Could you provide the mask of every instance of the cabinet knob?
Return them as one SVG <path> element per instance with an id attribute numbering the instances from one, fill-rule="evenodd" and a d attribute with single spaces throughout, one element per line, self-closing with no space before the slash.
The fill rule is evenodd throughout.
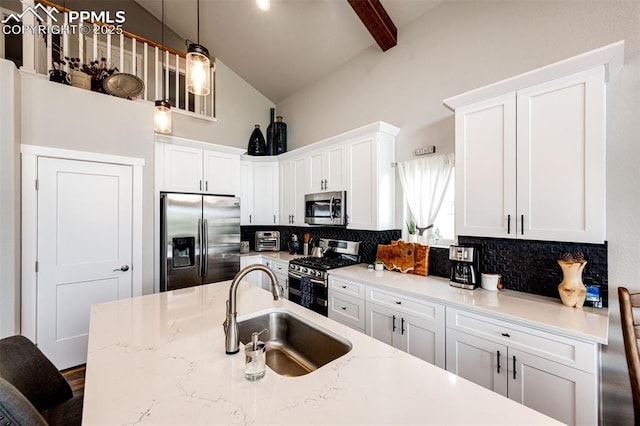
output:
<path id="1" fill-rule="evenodd" d="M 510 334 L 508 333 L 502 333 L 500 334 L 504 337 L 506 337 L 510 338 Z"/>
<path id="2" fill-rule="evenodd" d="M 345 289 L 348 287 L 345 285 L 340 286 L 344 289 Z"/>
<path id="3" fill-rule="evenodd" d="M 345 307 L 340 308 L 343 310 L 344 310 L 348 309 Z"/>
<path id="4" fill-rule="evenodd" d="M 401 301 L 397 301 L 395 302 L 397 305 L 401 305 Z"/>

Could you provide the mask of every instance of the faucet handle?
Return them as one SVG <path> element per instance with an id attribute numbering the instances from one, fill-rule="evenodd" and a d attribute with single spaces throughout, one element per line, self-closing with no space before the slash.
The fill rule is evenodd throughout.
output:
<path id="1" fill-rule="evenodd" d="M 228 330 L 229 320 L 229 301 L 227 298 L 226 303 L 226 316 L 225 320 L 222 325 L 223 325 L 224 330 L 225 334 L 226 334 Z"/>

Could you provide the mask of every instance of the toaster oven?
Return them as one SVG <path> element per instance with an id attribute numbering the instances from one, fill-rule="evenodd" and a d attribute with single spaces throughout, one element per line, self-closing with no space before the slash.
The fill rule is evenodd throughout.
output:
<path id="1" fill-rule="evenodd" d="M 255 234 L 255 251 L 259 252 L 264 251 L 280 251 L 280 235 L 279 231 L 257 231 Z"/>

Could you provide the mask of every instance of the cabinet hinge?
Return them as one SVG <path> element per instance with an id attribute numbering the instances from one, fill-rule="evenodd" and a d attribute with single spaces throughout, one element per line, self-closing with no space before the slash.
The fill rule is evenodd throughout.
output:
<path id="1" fill-rule="evenodd" d="M 38 273 L 39 271 L 39 263 L 37 260 L 35 263 L 35 272 Z"/>
<path id="2" fill-rule="evenodd" d="M 37 192 L 39 189 L 39 181 L 37 178 L 35 181 L 35 188 Z"/>

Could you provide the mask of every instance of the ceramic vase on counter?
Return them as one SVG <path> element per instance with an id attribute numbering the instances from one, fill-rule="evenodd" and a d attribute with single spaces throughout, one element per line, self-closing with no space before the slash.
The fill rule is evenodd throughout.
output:
<path id="1" fill-rule="evenodd" d="M 248 144 L 248 155 L 258 156 L 262 156 L 266 155 L 266 145 L 264 137 L 260 129 L 260 125 L 256 124 L 254 129 L 250 137 Z"/>
<path id="2" fill-rule="evenodd" d="M 582 273 L 587 263 L 587 260 L 575 261 L 568 261 L 561 259 L 557 261 L 562 269 L 563 275 L 563 280 L 558 286 L 559 295 L 563 304 L 567 306 L 581 308 L 584 304 L 586 297 L 586 289 L 582 281 Z"/>

